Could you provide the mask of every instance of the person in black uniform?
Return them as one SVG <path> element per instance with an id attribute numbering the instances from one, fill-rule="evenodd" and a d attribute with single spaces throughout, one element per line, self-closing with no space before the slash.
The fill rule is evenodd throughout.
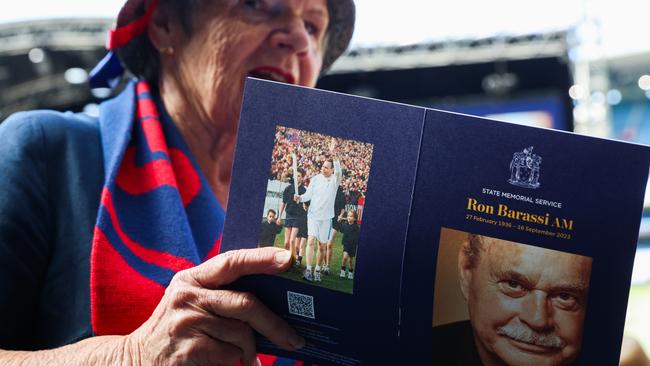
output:
<path id="1" fill-rule="evenodd" d="M 301 203 L 298 203 L 294 201 L 295 189 L 294 184 L 290 184 L 283 190 L 283 195 L 282 202 L 279 209 L 278 222 L 279 225 L 284 224 L 285 229 L 284 243 L 285 249 L 290 250 L 297 263 L 299 251 L 298 246 L 300 242 L 298 238 L 301 220 L 304 218 L 305 224 L 302 230 L 304 235 L 306 235 L 306 212 Z M 303 184 L 305 172 L 302 168 L 298 168 L 296 176 L 298 187 L 299 195 L 305 194 L 306 189 Z M 282 221 L 282 215 L 285 211 L 286 217 Z"/>
<path id="2" fill-rule="evenodd" d="M 356 223 L 357 219 L 355 211 L 348 211 L 346 221 L 343 221 L 343 215 L 338 216 L 338 221 L 341 222 L 341 231 L 343 235 L 342 241 L 344 250 L 343 255 L 340 277 L 344 278 L 353 279 L 354 277 L 354 259 L 356 255 L 359 237 L 360 226 Z M 346 276 L 346 265 L 348 270 Z"/>
<path id="3" fill-rule="evenodd" d="M 303 256 L 305 249 L 308 237 L 307 222 L 307 212 L 309 207 L 310 201 L 308 201 L 301 204 L 302 209 L 297 217 L 297 223 L 298 233 L 296 238 L 294 244 L 293 250 L 295 250 L 294 255 L 295 260 L 294 265 L 296 267 L 300 267 Z"/>
<path id="4" fill-rule="evenodd" d="M 261 225 L 260 238 L 259 237 L 258 247 L 267 247 L 274 246 L 276 235 L 280 233 L 283 227 L 275 221 L 276 217 L 276 213 L 274 209 L 269 209 L 266 217 L 263 221 Z"/>

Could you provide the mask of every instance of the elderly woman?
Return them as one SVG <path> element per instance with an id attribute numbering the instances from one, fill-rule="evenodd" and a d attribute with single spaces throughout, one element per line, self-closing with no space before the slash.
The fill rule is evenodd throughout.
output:
<path id="1" fill-rule="evenodd" d="M 258 365 L 253 333 L 259 332 L 288 351 L 302 347 L 304 339 L 251 295 L 222 288 L 244 274 L 281 272 L 290 266 L 290 252 L 272 248 L 218 254 L 225 211 L 244 80 L 247 75 L 313 87 L 319 75 L 343 52 L 350 40 L 354 22 L 353 0 L 127 0 L 108 41 L 112 52 L 94 72 L 94 82 L 112 83 L 120 77 L 123 66 L 139 79 L 128 83 L 121 95 L 101 105 L 99 119 L 80 114 L 46 111 L 18 113 L 0 125 L 0 317 L 0 362 L 29 365 L 58 364 L 233 364 L 239 361 L 246 365 Z"/>

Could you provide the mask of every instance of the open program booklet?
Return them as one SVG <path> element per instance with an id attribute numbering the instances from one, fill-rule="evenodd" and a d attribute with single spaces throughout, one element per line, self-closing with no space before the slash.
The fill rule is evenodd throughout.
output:
<path id="1" fill-rule="evenodd" d="M 246 247 L 271 246 L 291 248 L 297 260 L 293 268 L 280 276 L 247 276 L 233 286 L 254 293 L 275 312 L 288 320 L 307 340 L 307 346 L 296 352 L 284 352 L 260 337 L 257 350 L 326 365 L 388 365 L 407 364 L 462 365 L 616 365 L 618 361 L 633 262 L 650 160 L 649 147 L 500 122 L 469 116 L 249 78 L 245 90 L 222 251 Z"/>

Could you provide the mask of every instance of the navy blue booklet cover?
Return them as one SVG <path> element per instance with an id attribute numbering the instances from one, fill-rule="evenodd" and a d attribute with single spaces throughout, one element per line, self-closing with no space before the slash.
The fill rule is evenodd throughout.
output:
<path id="1" fill-rule="evenodd" d="M 307 340 L 307 346 L 293 353 L 282 351 L 260 336 L 257 350 L 326 365 L 394 364 L 475 365 L 617 365 L 631 274 L 650 159 L 650 149 L 642 146 L 499 122 L 492 120 L 253 79 L 248 79 L 245 88 L 222 250 L 273 245 L 290 249 L 298 260 L 289 272 L 276 276 L 248 276 L 233 286 L 256 294 L 267 306 L 290 322 Z"/>

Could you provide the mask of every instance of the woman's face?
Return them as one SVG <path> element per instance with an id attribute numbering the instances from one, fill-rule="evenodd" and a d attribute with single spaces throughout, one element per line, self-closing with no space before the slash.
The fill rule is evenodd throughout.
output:
<path id="1" fill-rule="evenodd" d="M 329 22 L 327 0 L 209 0 L 199 5 L 194 16 L 192 35 L 171 37 L 175 53 L 171 56 L 162 56 L 163 72 L 173 73 L 188 103 L 192 103 L 197 112 L 212 121 L 237 121 L 241 102 L 245 77 L 252 76 L 311 87 L 315 86 L 322 64 L 326 32 Z M 171 24 L 177 29 L 176 34 L 185 34 L 178 31 L 180 24 Z"/>

